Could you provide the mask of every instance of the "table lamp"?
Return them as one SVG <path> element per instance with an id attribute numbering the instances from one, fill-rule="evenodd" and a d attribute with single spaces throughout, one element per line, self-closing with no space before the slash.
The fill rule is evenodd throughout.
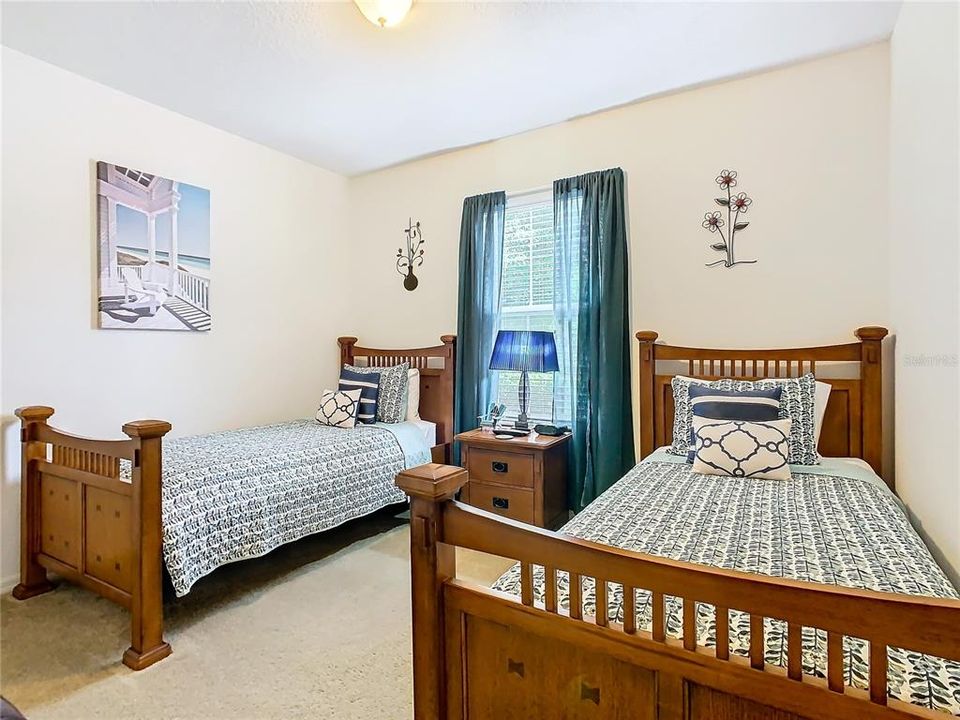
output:
<path id="1" fill-rule="evenodd" d="M 519 429 L 528 429 L 529 385 L 529 372 L 555 372 L 559 370 L 556 346 L 553 332 L 545 331 L 524 331 L 500 330 L 497 335 L 489 367 L 492 370 L 508 370 L 521 372 L 518 394 L 520 413 L 514 426 Z"/>

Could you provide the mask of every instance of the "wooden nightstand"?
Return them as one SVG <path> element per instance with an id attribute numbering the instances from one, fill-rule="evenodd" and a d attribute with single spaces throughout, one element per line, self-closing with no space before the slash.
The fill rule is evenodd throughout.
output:
<path id="1" fill-rule="evenodd" d="M 496 439 L 493 434 L 478 429 L 459 434 L 455 439 L 461 443 L 461 462 L 468 472 L 469 480 L 461 492 L 461 500 L 482 509 L 503 515 L 512 519 L 543 527 L 555 527 L 567 520 L 567 461 L 569 434 L 553 437 L 534 434 L 514 439 Z"/>

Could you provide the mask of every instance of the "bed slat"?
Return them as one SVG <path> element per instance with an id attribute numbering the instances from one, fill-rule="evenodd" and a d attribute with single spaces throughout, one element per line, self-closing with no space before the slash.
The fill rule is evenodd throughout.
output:
<path id="1" fill-rule="evenodd" d="M 795 680 L 802 680 L 802 626 L 795 623 L 788 623 L 787 636 L 787 674 L 790 679 Z"/>
<path id="2" fill-rule="evenodd" d="M 887 646 L 883 641 L 870 640 L 870 649 L 869 671 L 870 675 L 870 699 L 874 704 L 887 705 L 888 686 L 887 688 L 888 667 Z"/>
<path id="3" fill-rule="evenodd" d="M 575 573 L 570 573 L 569 578 L 569 613 L 571 618 L 579 620 L 582 619 L 582 580 L 580 575 Z"/>
<path id="4" fill-rule="evenodd" d="M 533 606 L 533 574 L 532 565 L 526 561 L 521 564 L 521 597 L 523 605 Z"/>
<path id="5" fill-rule="evenodd" d="M 750 664 L 754 669 L 763 670 L 764 666 L 764 617 L 757 615 L 750 615 Z"/>
<path id="6" fill-rule="evenodd" d="M 664 597 L 661 592 L 654 591 L 651 598 L 652 606 L 652 636 L 655 641 L 661 642 L 665 642 L 665 616 Z"/>
<path id="7" fill-rule="evenodd" d="M 598 626 L 605 627 L 609 624 L 607 611 L 608 607 L 607 596 L 607 584 L 606 580 L 600 578 L 596 578 L 595 601 L 596 610 L 595 611 L 595 621 Z"/>
<path id="8" fill-rule="evenodd" d="M 682 598 L 683 612 L 683 628 L 682 635 L 684 648 L 688 650 L 696 650 L 697 645 L 696 624 L 696 608 L 697 604 L 695 600 L 686 597 Z"/>
<path id="9" fill-rule="evenodd" d="M 624 632 L 628 634 L 635 634 L 637 630 L 636 615 L 636 591 L 634 587 L 627 585 L 623 585 L 623 615 L 624 613 L 623 626 Z"/>
<path id="10" fill-rule="evenodd" d="M 715 619 L 716 651 L 716 658 L 724 660 L 729 660 L 729 611 L 727 607 L 717 606 L 715 610 L 716 615 Z"/>
<path id="11" fill-rule="evenodd" d="M 544 570 L 544 600 L 546 612 L 556 613 L 558 604 L 557 601 L 557 578 L 556 569 L 545 565 Z"/>
<path id="12" fill-rule="evenodd" d="M 828 685 L 829 689 L 835 692 L 843 693 L 844 689 L 843 664 L 843 635 L 839 633 L 827 631 L 827 665 Z"/>

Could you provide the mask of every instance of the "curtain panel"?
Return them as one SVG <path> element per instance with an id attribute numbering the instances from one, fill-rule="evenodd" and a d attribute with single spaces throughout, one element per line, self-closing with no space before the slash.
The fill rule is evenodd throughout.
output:
<path id="1" fill-rule="evenodd" d="M 496 397 L 496 374 L 488 369 L 497 330 L 499 326 L 500 292 L 506 194 L 502 191 L 465 198 L 463 207 L 460 235 L 458 321 L 457 330 L 458 344 L 456 360 L 454 431 L 458 433 L 478 427 L 478 418 Z M 453 463 L 460 464 L 459 442 L 453 447 Z"/>
<path id="2" fill-rule="evenodd" d="M 555 286 L 554 297 L 558 352 L 562 368 L 555 381 L 574 399 L 568 495 L 573 510 L 579 511 L 619 479 L 635 464 L 629 334 L 628 261 L 623 170 L 617 168 L 554 181 Z"/>

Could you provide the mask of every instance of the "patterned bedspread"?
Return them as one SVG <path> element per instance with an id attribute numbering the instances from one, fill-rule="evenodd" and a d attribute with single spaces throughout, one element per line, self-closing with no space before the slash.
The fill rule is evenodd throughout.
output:
<path id="1" fill-rule="evenodd" d="M 330 528 L 405 499 L 404 493 L 394 486 L 395 475 L 404 468 L 404 454 L 394 434 L 381 427 L 365 426 L 347 430 L 319 425 L 312 419 L 169 440 L 163 446 L 162 518 L 164 560 L 177 595 L 183 597 L 197 580 L 223 564 L 263 555 L 281 545 Z"/>
<path id="2" fill-rule="evenodd" d="M 635 551 L 712 566 L 849 587 L 949 598 L 960 597 L 913 529 L 895 497 L 884 488 L 864 479 L 795 472 L 793 481 L 773 481 L 709 476 L 693 473 L 689 464 L 650 459 L 640 464 L 560 530 L 574 536 Z M 889 693 L 900 700 L 960 715 L 960 664 L 890 647 L 889 654 Z M 845 670 L 847 684 L 868 689 L 868 645 L 863 641 L 845 637 Z M 803 629 L 803 671 L 826 677 L 826 633 Z M 786 667 L 786 626 L 778 620 L 765 620 L 766 662 Z M 730 620 L 731 653 L 749 656 L 749 616 L 733 611 Z M 714 646 L 714 607 L 700 604 L 698 614 L 698 644 Z M 671 597 L 666 602 L 668 635 L 682 636 L 682 601 Z M 607 611 L 611 620 L 623 622 L 622 587 L 611 583 Z M 651 629 L 650 593 L 637 592 L 638 628 Z M 513 567 L 493 587 L 516 594 L 520 592 L 519 567 Z M 584 613 L 595 613 L 593 579 L 583 579 Z M 560 603 L 568 608 L 568 575 L 558 572 Z M 543 570 L 535 567 L 535 597 L 542 601 Z"/>

